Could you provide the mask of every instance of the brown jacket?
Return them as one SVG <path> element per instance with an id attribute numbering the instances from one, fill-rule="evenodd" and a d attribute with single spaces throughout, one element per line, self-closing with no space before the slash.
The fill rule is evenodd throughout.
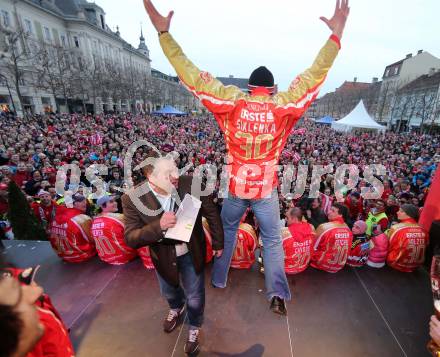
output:
<path id="1" fill-rule="evenodd" d="M 139 212 L 127 194 L 122 195 L 122 203 L 125 220 L 125 239 L 127 244 L 131 247 L 135 249 L 145 246 L 149 246 L 153 263 L 158 273 L 170 284 L 176 286 L 179 284 L 179 278 L 177 266 L 176 252 L 174 247 L 175 241 L 167 239 L 163 239 L 164 235 L 160 227 L 160 219 L 163 213 L 156 216 L 149 216 Z M 223 249 L 224 236 L 223 228 L 220 216 L 211 196 L 199 197 L 202 202 L 200 210 L 188 246 L 195 268 L 197 274 L 203 271 L 205 261 L 206 249 L 206 245 L 202 222 L 202 215 L 206 218 L 210 226 L 212 237 L 212 246 L 214 250 L 219 250 Z M 178 190 L 178 195 L 182 201 L 186 193 L 191 193 L 192 176 L 181 176 L 179 179 Z M 160 205 L 153 192 L 150 191 L 139 198 L 144 205 L 152 210 L 160 209 Z"/>

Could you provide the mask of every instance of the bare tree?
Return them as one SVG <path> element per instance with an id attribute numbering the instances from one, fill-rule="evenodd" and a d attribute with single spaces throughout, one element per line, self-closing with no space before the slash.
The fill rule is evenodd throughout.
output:
<path id="1" fill-rule="evenodd" d="M 437 97 L 437 91 L 433 91 L 432 89 L 427 89 L 421 93 L 419 97 L 417 110 L 417 116 L 421 118 L 420 129 L 423 133 L 425 130 L 425 123 L 431 116 L 435 108 Z"/>
<path id="2" fill-rule="evenodd" d="M 32 67 L 32 62 L 39 53 L 32 53 L 28 44 L 29 34 L 24 30 L 16 11 L 14 11 L 14 16 L 16 25 L 14 29 L 5 28 L 0 22 L 0 33 L 4 38 L 4 51 L 6 54 L 0 56 L 0 70 L 7 78 L 11 78 L 20 104 L 20 107 L 23 112 L 24 116 L 28 116 L 24 108 L 24 101 L 21 88 L 24 84 L 26 79 L 33 76 L 31 75 Z"/>
<path id="3" fill-rule="evenodd" d="M 89 97 L 88 93 L 89 91 L 88 83 L 89 79 L 87 71 L 85 70 L 82 57 L 78 57 L 76 62 L 74 61 L 71 68 L 71 73 L 72 95 L 77 98 L 80 98 L 82 102 L 83 112 L 85 115 L 87 112 L 86 103 Z"/>
<path id="4" fill-rule="evenodd" d="M 135 111 L 136 113 L 136 98 L 139 98 L 139 84 L 138 79 L 142 74 L 130 64 L 130 66 L 129 67 L 125 69 L 125 76 L 126 88 L 129 101 L 130 105 L 130 111 L 134 113 Z"/>
<path id="5" fill-rule="evenodd" d="M 55 99 L 56 104 L 56 108 L 59 112 L 60 109 L 57 102 L 57 98 L 62 98 L 65 106 L 67 107 L 68 103 L 68 99 L 71 95 L 71 91 L 72 81 L 70 69 L 69 52 L 61 46 L 48 46 L 44 43 L 40 43 L 40 50 L 37 58 L 34 87 L 48 91 L 52 94 Z"/>
<path id="6" fill-rule="evenodd" d="M 378 111 L 377 118 L 379 122 L 384 122 L 387 116 L 392 111 L 392 107 L 397 90 L 398 86 L 396 81 L 390 81 L 382 83 L 378 105 Z"/>
<path id="7" fill-rule="evenodd" d="M 412 93 L 404 93 L 399 95 L 395 98 L 392 110 L 391 119 L 397 118 L 397 124 L 396 131 L 399 132 L 402 130 L 402 124 L 405 120 L 405 122 L 409 122 L 410 118 L 413 116 L 416 109 L 417 97 Z"/>
<path id="8" fill-rule="evenodd" d="M 122 67 L 118 64 L 108 59 L 105 63 L 105 70 L 106 74 L 105 81 L 107 89 L 108 96 L 111 98 L 114 103 L 118 102 L 122 98 L 124 97 L 124 93 L 123 76 Z"/>

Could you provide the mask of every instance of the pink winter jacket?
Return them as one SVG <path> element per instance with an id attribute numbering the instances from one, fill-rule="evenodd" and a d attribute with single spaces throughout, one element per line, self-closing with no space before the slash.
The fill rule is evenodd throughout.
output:
<path id="1" fill-rule="evenodd" d="M 370 241 L 370 248 L 369 257 L 367 263 L 368 266 L 376 268 L 380 268 L 385 265 L 388 249 L 389 241 L 388 236 L 384 233 L 372 237 Z"/>

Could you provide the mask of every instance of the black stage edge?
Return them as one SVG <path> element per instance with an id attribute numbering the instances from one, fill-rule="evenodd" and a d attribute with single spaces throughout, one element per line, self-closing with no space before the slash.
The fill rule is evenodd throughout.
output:
<path id="1" fill-rule="evenodd" d="M 404 356 L 417 357 L 429 356 L 425 346 L 428 341 L 428 324 L 433 308 L 428 272 L 423 269 L 411 274 L 400 273 L 387 268 L 376 270 L 367 267 L 359 269 L 346 268 L 337 274 L 329 274 L 309 268 L 302 274 L 288 277 L 294 299 L 288 303 L 288 318 L 270 313 L 264 294 L 264 277 L 258 272 L 256 263 L 251 271 L 231 270 L 228 289 L 212 289 L 209 283 L 209 267 L 206 273 L 207 306 L 202 338 L 203 346 L 199 356 L 282 357 L 286 356 L 305 357 L 355 357 L 359 356 L 388 357 Z M 183 349 L 187 330 L 185 326 L 169 334 L 162 333 L 161 325 L 168 308 L 161 297 L 154 272 L 145 270 L 139 259 L 123 266 L 110 266 L 96 259 L 76 265 L 62 262 L 54 253 L 48 242 L 24 241 L 4 241 L 5 249 L 2 253 L 8 261 L 20 267 L 42 264 L 36 280 L 49 293 L 71 331 L 71 337 L 78 357 L 173 356 L 184 356 Z"/>

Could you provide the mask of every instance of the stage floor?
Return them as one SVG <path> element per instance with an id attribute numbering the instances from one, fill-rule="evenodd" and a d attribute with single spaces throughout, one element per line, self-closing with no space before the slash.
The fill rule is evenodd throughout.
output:
<path id="1" fill-rule="evenodd" d="M 425 349 L 428 338 L 428 321 L 433 310 L 428 273 L 423 269 L 411 274 L 400 273 L 387 268 L 376 270 L 368 268 L 357 269 L 347 268 L 333 275 L 310 268 L 302 274 L 288 277 L 294 299 L 287 304 L 288 318 L 272 314 L 264 295 L 264 276 L 258 272 L 256 263 L 252 271 L 231 270 L 228 289 L 212 289 L 209 283 L 209 267 L 207 272 L 205 324 L 203 328 L 201 356 L 280 357 L 288 356 L 303 357 L 355 357 L 360 356 L 383 357 L 407 356 L 416 357 L 430 356 Z M 124 266 L 113 267 L 100 262 L 98 258 L 76 265 L 64 263 L 56 256 L 47 242 L 21 241 L 4 241 L 6 259 L 20 267 L 42 264 L 36 280 L 49 293 L 69 328 L 77 357 L 121 356 L 140 357 L 184 356 L 183 350 L 187 329 L 181 327 L 169 335 L 162 332 L 162 321 L 167 312 L 167 305 L 161 297 L 154 271 L 146 271 L 138 259 Z"/>

